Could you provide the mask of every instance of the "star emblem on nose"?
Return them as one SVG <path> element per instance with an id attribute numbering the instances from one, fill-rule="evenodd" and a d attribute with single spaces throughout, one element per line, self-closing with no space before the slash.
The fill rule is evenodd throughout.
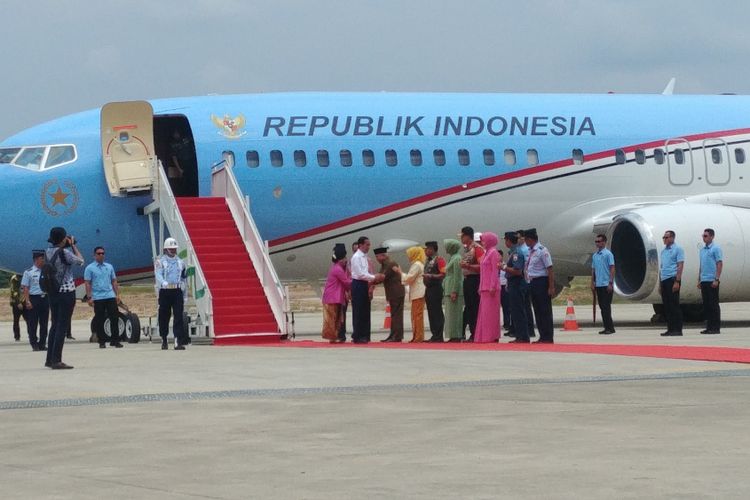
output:
<path id="1" fill-rule="evenodd" d="M 47 194 L 52 197 L 53 201 L 52 206 L 60 205 L 67 206 L 66 200 L 70 195 L 70 194 L 63 192 L 60 186 L 58 186 L 57 191 L 52 193 Z"/>

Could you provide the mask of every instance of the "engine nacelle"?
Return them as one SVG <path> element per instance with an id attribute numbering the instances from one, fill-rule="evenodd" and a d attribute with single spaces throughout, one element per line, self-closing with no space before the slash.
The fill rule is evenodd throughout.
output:
<path id="1" fill-rule="evenodd" d="M 607 230 L 608 246 L 614 255 L 616 265 L 615 292 L 626 299 L 656 303 L 660 302 L 659 283 L 659 257 L 663 248 L 662 237 L 665 230 L 673 230 L 676 234 L 676 242 L 686 251 L 680 298 L 682 303 L 698 303 L 702 299 L 698 288 L 699 252 L 703 244 L 701 236 L 704 228 L 713 228 L 716 232 L 715 241 L 723 251 L 723 271 L 721 275 L 720 296 L 721 301 L 750 301 L 750 280 L 744 278 L 747 245 L 750 237 L 750 210 L 714 204 L 700 204 L 683 202 L 642 208 L 617 216 Z"/>

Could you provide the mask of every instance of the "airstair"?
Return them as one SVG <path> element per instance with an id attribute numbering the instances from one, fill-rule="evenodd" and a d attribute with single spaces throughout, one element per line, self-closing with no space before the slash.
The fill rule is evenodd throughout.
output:
<path id="1" fill-rule="evenodd" d="M 175 197 L 166 172 L 158 158 L 154 133 L 155 119 L 151 105 L 144 101 L 107 103 L 101 110 L 101 144 L 103 165 L 107 186 L 112 196 L 120 197 L 151 192 L 153 201 L 141 210 L 149 219 L 152 256 L 155 260 L 161 253 L 161 244 L 167 234 L 177 240 L 180 246 L 179 256 L 187 263 L 189 299 L 185 309 L 192 312 L 191 334 L 211 337 L 215 345 L 246 344 L 275 341 L 288 332 L 288 294 L 273 268 L 266 244 L 261 238 L 249 210 L 249 201 L 244 197 L 232 172 L 233 156 L 225 158 L 211 168 L 211 197 Z"/>
<path id="2" fill-rule="evenodd" d="M 167 176 L 160 162 L 156 160 L 152 192 L 154 201 L 143 210 L 149 217 L 153 258 L 159 255 L 166 231 L 180 243 L 180 257 L 186 260 L 190 293 L 188 305 L 194 309 L 196 318 L 190 332 L 211 337 L 214 345 L 236 345 L 275 342 L 288 334 L 288 293 L 276 274 L 269 256 L 266 243 L 262 240 L 232 170 L 232 166 L 224 160 L 212 168 L 211 197 L 174 197 Z M 154 225 L 158 216 L 158 229 Z"/>

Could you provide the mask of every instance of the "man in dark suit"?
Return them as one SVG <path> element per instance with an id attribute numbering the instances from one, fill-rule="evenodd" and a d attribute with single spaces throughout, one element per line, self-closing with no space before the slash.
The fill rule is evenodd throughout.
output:
<path id="1" fill-rule="evenodd" d="M 380 273 L 377 277 L 376 281 L 382 281 L 385 291 L 386 298 L 391 310 L 391 322 L 390 335 L 382 342 L 402 342 L 403 338 L 403 317 L 405 293 L 405 288 L 401 281 L 401 273 L 395 270 L 398 268 L 398 264 L 390 258 L 387 252 L 387 248 L 380 247 L 374 250 L 376 258 L 381 265 Z"/>

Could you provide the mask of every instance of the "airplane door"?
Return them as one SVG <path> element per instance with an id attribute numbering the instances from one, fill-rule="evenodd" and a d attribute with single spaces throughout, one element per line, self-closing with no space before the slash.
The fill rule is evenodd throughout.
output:
<path id="1" fill-rule="evenodd" d="M 692 153 L 689 143 L 682 139 L 672 139 L 665 142 L 667 157 L 669 182 L 676 186 L 683 186 L 692 184 L 694 175 Z"/>
<path id="2" fill-rule="evenodd" d="M 153 110 L 150 104 L 144 101 L 106 103 L 101 109 L 101 136 L 102 156 L 106 182 L 112 196 L 125 196 L 130 193 L 150 190 L 154 179 L 155 171 L 155 160 L 153 130 Z"/>
<path id="3" fill-rule="evenodd" d="M 721 139 L 714 138 L 704 140 L 703 145 L 706 174 L 706 180 L 710 185 L 721 186 L 726 185 L 730 182 L 731 176 L 731 168 L 729 150 L 726 142 Z"/>

